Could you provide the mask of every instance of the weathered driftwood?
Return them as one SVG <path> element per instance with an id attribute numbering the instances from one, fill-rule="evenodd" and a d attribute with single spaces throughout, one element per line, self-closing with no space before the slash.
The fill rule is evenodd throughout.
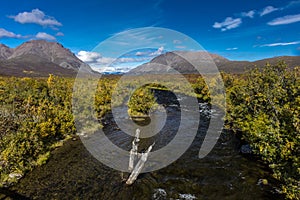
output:
<path id="1" fill-rule="evenodd" d="M 127 185 L 130 185 L 134 183 L 134 182 L 137 178 L 141 171 L 144 166 L 144 165 L 147 160 L 149 153 L 152 149 L 155 143 L 154 143 L 150 146 L 149 146 L 148 150 L 144 153 L 142 153 L 141 157 L 137 164 L 133 170 L 131 174 L 126 182 Z"/>
<path id="2" fill-rule="evenodd" d="M 155 143 L 154 143 L 150 146 L 149 147 L 145 153 L 138 153 L 138 144 L 140 140 L 139 137 L 140 133 L 140 129 L 137 129 L 136 132 L 134 140 L 132 142 L 132 148 L 130 152 L 129 163 L 128 170 L 133 173 L 131 173 L 127 181 L 126 182 L 127 185 L 130 185 L 134 183 L 144 166 L 149 154 L 153 147 Z M 136 159 L 137 161 L 139 157 L 140 158 L 136 165 L 134 166 Z"/>
<path id="3" fill-rule="evenodd" d="M 136 132 L 134 140 L 132 142 L 132 148 L 130 152 L 129 165 L 128 170 L 131 172 L 133 170 L 135 159 L 138 155 L 138 142 L 140 141 L 139 139 L 140 129 L 137 129 Z"/>

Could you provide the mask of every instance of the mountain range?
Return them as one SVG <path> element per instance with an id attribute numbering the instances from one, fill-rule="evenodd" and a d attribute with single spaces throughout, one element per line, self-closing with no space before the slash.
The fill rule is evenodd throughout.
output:
<path id="1" fill-rule="evenodd" d="M 5 45 L 0 44 L 0 75 L 11 76 L 24 76 L 39 77 L 48 76 L 50 73 L 55 75 L 68 76 L 75 76 L 81 66 L 88 72 L 93 72 L 90 66 L 86 64 L 75 56 L 71 51 L 65 48 L 61 44 L 54 42 L 50 42 L 43 40 L 32 40 L 27 42 L 26 42 L 15 48 L 10 48 Z"/>
<path id="2" fill-rule="evenodd" d="M 50 74 L 64 76 L 75 77 L 80 67 L 82 66 L 81 70 L 93 73 L 97 73 L 88 65 L 75 56 L 70 50 L 55 42 L 50 42 L 42 40 L 32 40 L 26 42 L 15 48 L 10 48 L 3 44 L 0 44 L 0 75 L 9 76 L 17 76 L 44 77 Z M 179 72 L 188 74 L 197 72 L 193 66 L 185 58 L 187 58 L 200 66 L 206 66 L 202 72 L 206 73 L 211 73 L 209 65 L 212 59 L 219 70 L 229 73 L 243 73 L 246 71 L 255 67 L 263 67 L 267 62 L 273 64 L 274 64 L 281 60 L 285 61 L 288 65 L 290 67 L 300 66 L 300 56 L 284 56 L 265 59 L 252 62 L 248 61 L 235 61 L 229 60 L 219 55 L 215 54 L 200 52 L 181 51 L 179 52 L 174 51 L 162 54 L 154 58 L 149 62 L 135 68 L 132 72 L 145 72 L 150 73 L 154 71 L 157 73 L 165 71 L 173 68 Z M 157 64 L 161 64 L 158 66 L 166 66 L 163 68 L 157 67 Z M 119 74 L 117 71 L 113 73 Z M 182 56 L 178 56 L 179 53 Z"/>
<path id="3" fill-rule="evenodd" d="M 248 61 L 235 61 L 229 60 L 219 55 L 204 52 L 200 52 L 182 51 L 178 52 L 174 51 L 175 52 L 168 52 L 164 54 L 158 56 L 154 58 L 149 62 L 142 65 L 134 69 L 132 73 L 138 73 L 145 72 L 149 73 L 153 72 L 158 73 L 167 71 L 166 66 L 170 69 L 172 68 L 181 73 L 189 74 L 198 73 L 191 63 L 186 60 L 187 59 L 193 63 L 193 64 L 198 66 L 202 73 L 214 73 L 215 71 L 213 67 L 216 66 L 219 71 L 223 71 L 229 73 L 233 73 L 238 74 L 243 73 L 251 69 L 256 68 L 260 68 L 264 67 L 268 63 L 273 64 L 277 64 L 278 62 L 283 61 L 291 68 L 298 66 L 300 66 L 300 56 L 282 56 L 255 61 L 252 62 Z M 160 66 L 156 65 L 160 63 Z"/>

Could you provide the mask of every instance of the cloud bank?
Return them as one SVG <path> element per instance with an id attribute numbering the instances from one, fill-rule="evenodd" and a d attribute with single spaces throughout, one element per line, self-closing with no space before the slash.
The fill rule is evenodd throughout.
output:
<path id="1" fill-rule="evenodd" d="M 53 17 L 45 15 L 46 14 L 42 11 L 38 9 L 34 9 L 30 12 L 21 12 L 14 16 L 9 16 L 9 18 L 11 18 L 15 20 L 17 22 L 23 24 L 29 23 L 38 24 L 42 26 L 50 26 L 54 27 L 57 26 L 62 26 L 62 24 Z"/>
<path id="2" fill-rule="evenodd" d="M 126 72 L 139 65 L 146 62 L 151 60 L 153 58 L 164 53 L 165 51 L 163 45 L 156 50 L 155 49 L 151 51 L 149 50 L 143 51 L 139 51 L 127 54 L 122 57 L 119 58 L 107 57 L 102 56 L 101 54 L 97 52 L 85 51 L 79 51 L 76 56 L 81 60 L 85 62 L 91 66 L 94 70 L 101 72 Z"/>

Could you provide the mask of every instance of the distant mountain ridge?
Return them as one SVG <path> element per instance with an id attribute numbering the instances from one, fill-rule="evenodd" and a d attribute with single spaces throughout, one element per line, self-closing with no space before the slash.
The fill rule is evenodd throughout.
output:
<path id="1" fill-rule="evenodd" d="M 43 40 L 32 40 L 26 42 L 15 48 L 10 48 L 4 44 L 0 44 L 0 75 L 8 76 L 35 77 L 46 77 L 50 74 L 64 76 L 75 77 L 79 69 L 83 70 L 90 73 L 99 73 L 92 70 L 90 66 L 82 61 L 73 54 L 70 50 L 65 48 L 60 44 L 56 42 L 50 42 Z M 180 51 L 175 51 L 162 54 L 154 58 L 149 62 L 141 65 L 131 71 L 131 73 L 154 73 L 152 72 L 159 73 L 174 69 L 180 73 L 189 74 L 198 73 L 195 69 L 192 64 L 183 58 L 187 58 L 200 67 L 204 67 L 202 73 L 212 73 L 213 68 L 212 65 L 216 65 L 220 71 L 223 71 L 229 73 L 242 73 L 255 67 L 259 68 L 264 67 L 266 63 L 276 64 L 279 61 L 283 60 L 291 67 L 300 66 L 300 56 L 283 56 L 265 59 L 251 62 L 249 61 L 233 61 L 216 54 L 204 52 Z M 103 72 L 103 74 L 122 74 L 122 72 L 114 71 L 116 72 Z"/>
<path id="2" fill-rule="evenodd" d="M 249 61 L 235 61 L 229 60 L 219 55 L 205 52 L 198 52 L 182 51 L 178 52 L 168 52 L 164 54 L 158 56 L 154 58 L 149 62 L 135 68 L 132 73 L 149 73 L 153 72 L 157 73 L 167 71 L 172 68 L 181 73 L 185 74 L 189 74 L 198 73 L 195 69 L 192 64 L 188 62 L 185 58 L 197 64 L 200 69 L 202 70 L 201 73 L 214 73 L 213 65 L 216 65 L 219 71 L 223 71 L 229 73 L 234 73 L 238 74 L 246 72 L 248 70 L 255 68 L 255 67 L 260 68 L 265 67 L 266 63 L 275 64 L 279 62 L 279 61 L 283 61 L 291 68 L 298 66 L 300 66 L 300 56 L 282 56 L 271 58 L 269 58 L 251 62 Z M 161 64 L 160 68 L 155 64 Z M 207 67 L 200 67 L 205 66 Z"/>
<path id="3" fill-rule="evenodd" d="M 61 44 L 54 42 L 48 42 L 44 40 L 32 40 L 27 42 L 26 42 L 15 48 L 10 48 L 5 45 L 0 44 L 0 74 L 10 76 L 35 76 L 39 77 L 43 76 L 47 76 L 50 74 L 65 76 L 75 76 L 81 66 L 88 72 L 93 72 L 90 66 L 86 64 L 75 56 L 69 49 L 64 48 Z"/>

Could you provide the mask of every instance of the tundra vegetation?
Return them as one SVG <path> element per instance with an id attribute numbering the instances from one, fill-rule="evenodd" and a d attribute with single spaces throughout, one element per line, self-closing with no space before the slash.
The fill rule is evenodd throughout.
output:
<path id="1" fill-rule="evenodd" d="M 254 154 L 266 164 L 273 171 L 273 176 L 281 182 L 281 192 L 285 194 L 287 199 L 300 199 L 300 164 L 299 160 L 300 146 L 300 68 L 289 69 L 284 62 L 273 65 L 267 64 L 263 69 L 255 69 L 241 75 L 221 73 L 226 90 L 227 109 L 225 128 L 242 135 L 242 139 L 250 145 Z M 51 155 L 52 150 L 62 145 L 64 141 L 76 135 L 76 130 L 72 110 L 72 95 L 74 79 L 49 75 L 49 78 L 30 78 L 0 77 L 0 186 L 7 186 L 15 182 L 28 171 L 32 170 L 37 166 L 44 164 Z M 118 91 L 121 95 L 117 96 L 113 103 L 111 97 L 119 80 L 118 76 L 108 76 L 100 79 L 95 94 L 94 109 L 99 122 L 110 111 L 112 106 L 119 106 L 123 104 L 128 105 L 128 114 L 132 116 L 148 115 L 151 110 L 158 107 L 153 93 L 153 89 L 177 91 L 179 86 L 178 81 L 174 81 L 169 85 L 166 81 L 166 86 L 162 83 L 147 84 L 131 93 L 129 89 L 143 80 L 129 79 L 122 91 Z M 206 102 L 210 103 L 211 95 L 205 82 L 201 76 L 191 75 L 184 75 L 189 81 L 194 91 L 182 90 L 187 95 L 195 95 L 200 102 Z M 218 80 L 212 76 L 212 87 L 219 89 Z M 154 80 L 159 75 L 152 75 Z"/>

